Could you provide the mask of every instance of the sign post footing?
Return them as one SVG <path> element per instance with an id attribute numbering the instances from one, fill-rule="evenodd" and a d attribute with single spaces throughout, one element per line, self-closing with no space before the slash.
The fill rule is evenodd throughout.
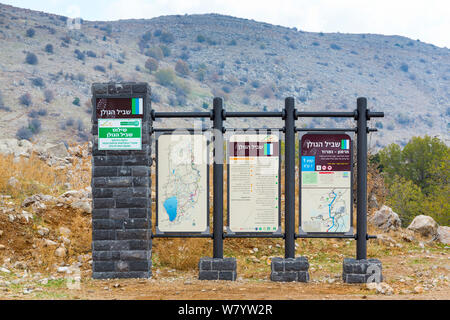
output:
<path id="1" fill-rule="evenodd" d="M 382 262 L 378 259 L 364 259 L 344 258 L 343 263 L 343 275 L 342 275 L 344 283 L 365 283 L 376 282 L 378 283 L 383 281 L 382 270 Z"/>
<path id="2" fill-rule="evenodd" d="M 309 282 L 309 263 L 307 257 L 303 256 L 293 258 L 286 258 L 276 257 L 272 259 L 271 264 L 271 273 L 270 277 L 271 281 L 280 282 Z"/>
<path id="3" fill-rule="evenodd" d="M 201 257 L 199 263 L 199 280 L 222 280 L 235 281 L 237 276 L 237 263 L 236 258 L 231 257 L 225 258 L 221 258 Z"/>

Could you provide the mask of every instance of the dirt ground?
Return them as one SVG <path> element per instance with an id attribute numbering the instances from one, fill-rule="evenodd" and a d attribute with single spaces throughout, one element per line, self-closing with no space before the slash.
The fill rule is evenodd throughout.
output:
<path id="1" fill-rule="evenodd" d="M 236 282 L 224 281 L 201 281 L 197 279 L 197 270 L 183 271 L 162 267 L 154 268 L 152 279 L 130 279 L 96 280 L 91 279 L 89 270 L 82 271 L 80 286 L 68 286 L 67 276 L 54 278 L 42 285 L 42 280 L 34 279 L 26 280 L 23 275 L 6 276 L 12 284 L 5 287 L 0 287 L 0 299 L 52 299 L 163 300 L 295 300 L 307 299 L 309 300 L 394 299 L 446 300 L 450 298 L 450 285 L 449 256 L 446 248 L 437 248 L 430 250 L 413 250 L 406 256 L 386 256 L 381 258 L 383 265 L 383 275 L 387 284 L 392 287 L 394 293 L 389 295 L 377 293 L 373 290 L 368 290 L 365 285 L 344 284 L 336 271 L 342 263 L 337 261 L 329 264 L 329 268 L 318 269 L 312 266 L 310 283 L 277 283 L 269 280 L 270 266 L 266 265 L 253 275 L 242 269 Z M 19 284 L 14 284 L 14 279 L 23 279 Z M 238 257 L 238 266 L 241 258 Z M 334 269 L 334 273 L 329 272 Z"/>

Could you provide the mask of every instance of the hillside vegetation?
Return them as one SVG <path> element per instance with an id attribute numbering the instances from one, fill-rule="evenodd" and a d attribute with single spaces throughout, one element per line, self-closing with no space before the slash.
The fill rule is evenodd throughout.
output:
<path id="1" fill-rule="evenodd" d="M 89 139 L 91 107 L 90 98 L 90 87 L 93 82 L 122 81 L 144 81 L 151 84 L 153 95 L 153 107 L 158 111 L 199 110 L 211 108 L 213 96 L 223 96 L 227 110 L 274 110 L 283 108 L 283 99 L 288 96 L 295 96 L 297 108 L 303 110 L 354 110 L 358 96 L 368 96 L 370 109 L 386 112 L 385 119 L 371 120 L 371 125 L 381 130 L 369 140 L 372 147 L 377 149 L 394 142 L 404 147 L 412 135 L 439 135 L 444 140 L 448 138 L 449 110 L 450 50 L 403 37 L 366 34 L 315 33 L 216 14 L 166 16 L 143 20 L 123 20 L 110 22 L 92 21 L 81 21 L 80 29 L 68 29 L 66 17 L 18 8 L 0 4 L 0 118 L 0 129 L 4 137 L 17 137 L 37 141 L 85 141 Z M 252 126 L 281 127 L 281 120 L 227 119 L 227 125 L 239 127 Z M 353 126 L 352 120 L 300 119 L 297 126 Z M 188 126 L 181 119 L 168 123 L 156 123 L 163 126 Z"/>

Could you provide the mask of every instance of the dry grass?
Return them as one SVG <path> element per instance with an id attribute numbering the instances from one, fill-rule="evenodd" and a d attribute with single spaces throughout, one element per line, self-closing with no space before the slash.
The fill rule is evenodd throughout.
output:
<path id="1" fill-rule="evenodd" d="M 43 161 L 33 154 L 29 159 L 25 158 L 20 158 L 17 162 L 12 155 L 5 156 L 0 154 L 0 193 L 10 195 L 14 198 L 21 199 L 34 194 L 41 193 L 56 195 L 61 192 L 62 187 L 67 180 L 64 172 L 50 167 Z M 14 185 L 10 184 L 9 180 L 14 177 L 19 182 Z"/>
<path id="2" fill-rule="evenodd" d="M 163 267 L 173 268 L 179 270 L 191 270 L 197 268 L 200 258 L 204 256 L 211 256 L 212 244 L 210 240 L 191 238 L 193 239 L 162 239 L 154 240 L 153 247 L 153 255 L 154 261 L 157 265 L 159 264 Z"/>
<path id="3" fill-rule="evenodd" d="M 85 158 L 73 157 L 72 167 L 60 168 L 50 166 L 34 153 L 29 158 L 21 157 L 15 160 L 13 155 L 0 155 L 0 193 L 10 195 L 15 199 L 20 201 L 29 196 L 41 193 L 57 196 L 64 192 L 64 184 L 69 183 L 72 189 L 80 189 L 84 188 L 90 184 L 91 174 L 90 157 Z M 11 177 L 17 180 L 16 184 L 10 182 Z M 87 144 L 81 147 L 87 149 Z"/>

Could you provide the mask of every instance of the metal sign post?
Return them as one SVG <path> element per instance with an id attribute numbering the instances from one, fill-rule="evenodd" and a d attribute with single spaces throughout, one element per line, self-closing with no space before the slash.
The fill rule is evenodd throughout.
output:
<path id="1" fill-rule="evenodd" d="M 356 259 L 343 259 L 343 281 L 349 283 L 357 283 L 382 280 L 381 263 L 378 259 L 367 259 L 367 240 L 374 237 L 367 234 L 367 133 L 377 129 L 368 129 L 367 122 L 371 117 L 384 117 L 383 112 L 370 112 L 367 108 L 367 98 L 357 98 L 357 109 L 353 112 L 300 112 L 295 109 L 295 101 L 293 97 L 286 98 L 283 112 L 225 112 L 222 98 L 213 98 L 213 109 L 208 112 L 154 112 L 150 107 L 150 89 L 146 83 L 130 83 L 114 84 L 93 84 L 93 133 L 95 137 L 93 151 L 93 274 L 93 278 L 138 277 L 151 277 L 151 262 L 152 238 L 213 238 L 212 257 L 202 257 L 199 262 L 199 280 L 236 280 L 237 263 L 235 257 L 223 257 L 224 238 L 285 238 L 285 256 L 271 259 L 271 281 L 288 281 L 309 282 L 309 263 L 306 257 L 295 257 L 295 238 L 352 238 L 357 240 Z M 224 178 L 223 173 L 224 151 L 224 132 L 244 129 L 224 128 L 226 117 L 268 117 L 284 119 L 284 128 L 248 128 L 254 132 L 275 130 L 285 132 L 285 220 L 283 233 L 278 215 L 279 228 L 274 232 L 273 220 L 270 229 L 259 228 L 253 232 L 233 232 L 230 228 L 224 233 Z M 151 218 L 151 203 L 150 150 L 151 138 L 154 133 L 174 133 L 175 129 L 153 128 L 153 120 L 158 118 L 209 118 L 212 122 L 214 154 L 213 173 L 213 225 L 211 234 L 209 227 L 203 228 L 204 223 L 197 225 L 198 218 L 188 227 L 173 228 L 165 226 L 165 232 L 152 233 Z M 295 234 L 295 152 L 296 132 L 357 132 L 357 218 L 356 235 L 351 226 L 331 232 L 302 232 L 301 213 L 299 219 L 300 225 L 299 234 Z M 305 117 L 354 118 L 357 122 L 357 128 L 295 128 L 295 120 Z M 157 209 L 165 209 L 168 216 L 164 223 L 177 217 L 178 198 L 171 197 L 169 202 Z M 209 218 L 209 189 L 206 185 L 201 210 Z M 264 155 L 272 155 L 272 144 L 264 144 Z M 338 162 L 334 161 L 319 171 L 329 171 Z M 350 144 L 351 139 L 340 138 L 339 143 Z M 195 130 L 187 128 L 184 135 L 196 134 Z M 163 139 L 165 145 L 157 147 L 167 150 L 168 139 Z M 237 225 L 236 230 L 248 230 L 248 226 L 244 227 Z M 207 182 L 209 170 L 202 170 Z M 248 189 L 252 192 L 252 182 L 248 179 Z M 239 189 L 247 187 L 240 181 Z M 211 129 L 201 128 L 202 134 Z M 311 161 L 305 169 L 310 170 Z M 279 185 L 277 179 L 270 180 Z M 335 136 L 345 137 L 344 133 Z M 167 170 L 172 174 L 176 170 Z M 276 200 L 280 195 L 274 194 Z"/>

